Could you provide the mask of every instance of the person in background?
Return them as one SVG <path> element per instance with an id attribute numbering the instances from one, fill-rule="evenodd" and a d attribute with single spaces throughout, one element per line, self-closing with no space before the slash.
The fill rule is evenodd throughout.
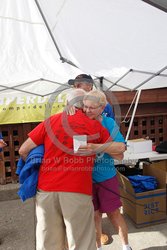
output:
<path id="1" fill-rule="evenodd" d="M 1 132 L 0 135 L 0 153 L 4 147 L 7 146 L 7 145 L 3 139 L 2 134 Z"/>
<path id="2" fill-rule="evenodd" d="M 120 160 L 123 156 L 123 154 L 117 155 L 112 156 L 105 153 L 101 153 L 96 156 L 93 172 L 93 201 L 95 212 L 96 237 L 97 247 L 98 250 L 102 250 L 101 244 L 102 224 L 102 214 L 106 213 L 109 219 L 116 229 L 120 237 L 122 244 L 124 250 L 130 250 L 131 248 L 128 242 L 128 231 L 126 223 L 120 211 L 121 204 L 119 192 L 119 184 L 116 175 L 116 170 L 114 164 L 114 158 Z M 96 90 L 91 90 L 84 98 L 84 110 L 86 115 L 90 118 L 99 120 L 105 128 L 109 131 L 113 141 L 121 144 L 125 143 L 124 139 L 116 123 L 113 119 L 101 114 L 105 106 L 106 102 L 106 98 L 104 93 L 100 91 Z M 96 150 L 99 145 L 95 145 Z M 91 150 L 93 148 L 89 146 Z"/>
<path id="3" fill-rule="evenodd" d="M 69 85 L 74 86 L 74 88 L 79 88 L 85 90 L 87 92 L 91 91 L 93 88 L 94 82 L 91 76 L 86 74 L 81 74 L 75 77 L 77 78 L 74 79 L 70 79 L 68 82 Z M 112 106 L 108 103 L 107 103 L 102 113 L 106 116 L 115 119 L 115 117 Z"/>
<path id="4" fill-rule="evenodd" d="M 6 145 L 7 147 L 7 145 L 3 139 L 2 134 L 1 132 L 0 134 L 0 152 L 2 152 L 2 150 Z M 0 238 L 0 240 L 0 246 L 2 243 Z"/>

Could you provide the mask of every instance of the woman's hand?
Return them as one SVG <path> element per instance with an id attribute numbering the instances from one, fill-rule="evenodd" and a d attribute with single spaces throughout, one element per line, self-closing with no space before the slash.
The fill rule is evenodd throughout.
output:
<path id="1" fill-rule="evenodd" d="M 67 114 L 68 115 L 74 115 L 76 112 L 76 108 L 73 106 L 67 105 L 65 111 Z"/>
<path id="2" fill-rule="evenodd" d="M 98 149 L 100 147 L 99 144 L 88 143 L 86 146 L 80 146 L 77 152 L 78 153 L 87 155 L 85 154 L 90 154 L 88 155 L 92 154 L 96 154 L 97 147 Z"/>
<path id="3" fill-rule="evenodd" d="M 102 153 L 102 152 L 107 153 L 113 158 L 115 159 L 122 160 L 123 158 L 123 154 L 126 149 L 125 144 L 121 142 L 108 142 L 110 143 L 100 144 L 88 143 L 87 146 L 80 146 L 78 152 L 87 152 L 87 154 L 91 154 Z"/>

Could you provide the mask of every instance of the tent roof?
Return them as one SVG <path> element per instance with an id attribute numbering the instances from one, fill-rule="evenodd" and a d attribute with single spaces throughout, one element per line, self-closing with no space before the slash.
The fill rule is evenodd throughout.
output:
<path id="1" fill-rule="evenodd" d="M 91 0 L 87 1 L 75 0 L 66 1 L 62 0 L 1 0 L 0 17 L 1 42 L 0 49 L 0 67 L 1 71 L 0 78 L 0 95 L 21 91 L 24 93 L 32 93 L 36 95 L 47 95 L 60 88 L 60 84 L 67 89 L 67 80 L 83 72 L 90 74 L 96 79 L 96 84 L 99 85 L 99 78 L 103 80 L 103 85 L 104 89 L 119 90 L 127 90 L 163 87 L 167 87 L 167 30 L 166 26 L 167 20 L 167 16 L 165 12 L 150 5 L 140 0 L 109 0 Z"/>

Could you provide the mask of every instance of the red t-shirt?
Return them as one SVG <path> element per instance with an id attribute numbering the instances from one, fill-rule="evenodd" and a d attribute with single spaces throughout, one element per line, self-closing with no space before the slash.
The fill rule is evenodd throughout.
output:
<path id="1" fill-rule="evenodd" d="M 88 142 L 99 143 L 104 143 L 110 138 L 107 130 L 96 120 L 92 120 L 85 115 L 82 111 L 77 111 L 75 115 L 67 116 L 65 112 L 58 114 L 52 116 L 45 121 L 41 123 L 34 129 L 29 133 L 29 136 L 33 141 L 36 145 L 44 144 L 45 151 L 43 161 L 40 167 L 39 174 L 38 184 L 38 188 L 45 191 L 55 191 L 74 192 L 86 194 L 91 194 L 92 190 L 92 167 L 93 169 L 95 155 L 82 156 L 74 154 L 73 149 L 73 135 L 88 135 Z M 90 135 L 93 138 L 89 138 Z"/>

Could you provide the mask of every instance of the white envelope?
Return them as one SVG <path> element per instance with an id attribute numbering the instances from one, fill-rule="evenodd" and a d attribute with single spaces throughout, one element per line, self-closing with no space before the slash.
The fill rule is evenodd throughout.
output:
<path id="1" fill-rule="evenodd" d="M 73 138 L 73 147 L 75 154 L 77 152 L 80 146 L 86 146 L 87 144 L 87 135 L 74 135 Z"/>

